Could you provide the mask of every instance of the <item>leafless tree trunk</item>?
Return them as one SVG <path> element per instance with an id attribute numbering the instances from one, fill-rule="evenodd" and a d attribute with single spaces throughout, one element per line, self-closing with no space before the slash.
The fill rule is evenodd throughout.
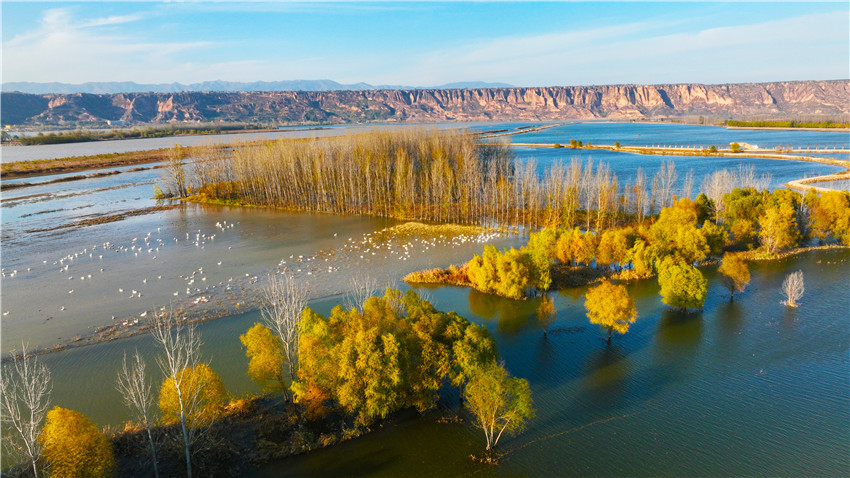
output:
<path id="1" fill-rule="evenodd" d="M 714 204 L 715 223 L 719 223 L 721 214 L 725 209 L 722 201 L 723 195 L 734 189 L 734 179 L 728 170 L 724 169 L 722 170 L 714 171 L 710 176 L 706 176 L 702 183 L 701 190 Z"/>
<path id="2" fill-rule="evenodd" d="M 639 167 L 636 174 L 633 192 L 634 204 L 634 213 L 636 216 L 638 224 L 642 224 L 646 213 L 646 177 L 641 167 Z"/>
<path id="3" fill-rule="evenodd" d="M 662 163 L 661 167 L 654 177 L 653 184 L 657 182 L 659 193 L 660 208 L 669 207 L 672 203 L 672 196 L 673 186 L 678 176 L 675 170 L 675 162 L 671 161 L 666 161 Z"/>
<path id="4" fill-rule="evenodd" d="M 122 395 L 125 403 L 131 411 L 133 419 L 144 426 L 147 434 L 151 453 L 155 477 L 159 478 L 158 467 L 158 462 L 155 445 L 151 430 L 152 416 L 152 407 L 154 400 L 151 385 L 146 373 L 145 364 L 137 350 L 128 365 L 126 352 L 123 357 L 122 366 L 118 373 L 117 384 L 116 388 Z"/>
<path id="5" fill-rule="evenodd" d="M 274 275 L 270 277 L 268 285 L 264 288 L 263 295 L 266 307 L 261 313 L 265 324 L 280 340 L 288 368 L 290 380 L 294 380 L 298 369 L 298 360 L 299 326 L 303 310 L 307 304 L 307 290 L 292 277 L 288 275 Z M 284 388 L 284 397 L 286 393 Z"/>
<path id="6" fill-rule="evenodd" d="M 200 363 L 200 351 L 201 341 L 195 326 L 174 317 L 171 311 L 159 314 L 154 312 L 151 325 L 151 333 L 154 339 L 162 349 L 163 353 L 158 362 L 165 376 L 174 380 L 175 387 L 179 405 L 179 420 L 185 456 L 188 477 L 192 478 L 191 447 L 201 433 L 202 427 L 188 423 L 190 418 L 200 405 L 199 400 L 202 387 L 191 387 L 189 383 L 184 383 L 181 373 L 185 368 L 193 368 Z"/>
<path id="7" fill-rule="evenodd" d="M 345 301 L 347 309 L 355 308 L 362 313 L 365 301 L 374 294 L 378 287 L 378 281 L 367 274 L 353 275 L 350 282 L 349 294 Z"/>
<path id="8" fill-rule="evenodd" d="M 184 169 L 184 150 L 178 145 L 174 145 L 176 146 L 168 151 L 166 160 L 167 166 L 163 171 L 165 185 L 167 190 L 171 195 L 175 195 L 180 198 L 186 197 L 188 193 L 187 181 Z"/>
<path id="9" fill-rule="evenodd" d="M 690 169 L 686 175 L 683 185 L 681 193 L 680 198 L 691 198 L 693 190 L 694 182 L 694 178 L 693 169 Z"/>
<path id="10" fill-rule="evenodd" d="M 21 355 L 16 355 L 13 361 L 4 368 L 0 382 L 0 392 L 2 404 L 2 422 L 12 428 L 15 433 L 14 437 L 9 435 L 5 436 L 9 449 L 20 451 L 31 463 L 34 476 L 38 478 L 39 474 L 38 463 L 42 450 L 41 444 L 38 439 L 47 410 L 51 389 L 49 369 L 34 355 L 27 356 L 26 344 L 22 344 Z"/>
<path id="11" fill-rule="evenodd" d="M 804 285 L 803 272 L 799 270 L 788 275 L 783 282 L 782 287 L 783 293 L 787 300 L 782 302 L 785 305 L 789 307 L 797 307 L 797 301 L 802 297 L 805 290 Z"/>

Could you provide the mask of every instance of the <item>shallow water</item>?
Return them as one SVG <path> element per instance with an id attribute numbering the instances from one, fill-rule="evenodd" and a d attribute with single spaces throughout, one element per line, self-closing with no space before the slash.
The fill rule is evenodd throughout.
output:
<path id="1" fill-rule="evenodd" d="M 457 413 L 456 402 L 447 400 L 423 419 L 399 419 L 367 436 L 333 447 L 271 464 L 247 476 L 576 476 L 740 475 L 843 476 L 850 465 L 850 387 L 850 333 L 848 297 L 842 292 L 850 287 L 848 250 L 810 253 L 780 261 L 753 265 L 751 286 L 731 304 L 714 271 L 706 271 L 711 285 L 704 311 L 683 314 L 661 305 L 654 279 L 627 285 L 640 315 L 629 332 L 606 347 L 601 330 L 587 324 L 581 296 L 586 288 L 563 291 L 556 295 L 557 321 L 553 328 L 586 327 L 578 333 L 552 333 L 545 339 L 535 324 L 533 303 L 520 304 L 460 288 L 444 288 L 428 291 L 440 308 L 452 309 L 486 326 L 494 333 L 507 368 L 515 375 L 529 380 L 537 414 L 520 436 L 504 438 L 499 447 L 505 455 L 498 466 L 476 465 L 467 458 L 484 447 L 483 434 L 469 425 L 436 423 L 436 415 Z M 779 287 L 784 275 L 799 269 L 804 271 L 807 293 L 798 310 L 781 307 Z"/>
<path id="2" fill-rule="evenodd" d="M 773 148 L 779 146 L 819 147 L 846 149 L 850 143 L 850 133 L 843 131 L 807 131 L 730 129 L 723 127 L 675 124 L 627 123 L 582 122 L 569 124 L 539 131 L 511 136 L 512 142 L 519 143 L 559 143 L 568 145 L 571 138 L 586 143 L 611 145 L 618 141 L 624 146 L 683 145 L 709 148 L 712 144 L 718 147 L 727 147 L 731 142 L 747 143 L 764 148 Z"/>
<path id="3" fill-rule="evenodd" d="M 586 327 L 577 333 L 552 333 L 545 341 L 534 323 L 534 301 L 514 302 L 457 287 L 419 288 L 442 310 L 455 310 L 493 331 L 510 372 L 530 380 L 538 414 L 524 434 L 502 442 L 508 455 L 498 468 L 474 466 L 466 457 L 482 448 L 480 432 L 461 424 L 437 424 L 432 414 L 423 419 L 400 419 L 361 439 L 271 465 L 256 476 L 347 474 L 407 476 L 482 475 L 776 475 L 839 475 L 848 470 L 850 419 L 850 348 L 848 252 L 831 250 L 753 266 L 752 286 L 731 305 L 710 270 L 711 289 L 704 312 L 685 316 L 666 309 L 659 301 L 654 279 L 628 285 L 641 316 L 630 332 L 606 348 L 600 334 L 585 322 L 581 287 L 556 294 L 557 327 Z M 188 315 L 223 314 L 226 318 L 200 324 L 206 354 L 232 394 L 257 391 L 245 373 L 248 364 L 237 337 L 259 319 L 254 299 L 266 275 L 285 268 L 310 284 L 313 308 L 326 314 L 342 297 L 351 277 L 367 271 L 381 283 L 396 285 L 410 271 L 462 262 L 481 250 L 484 240 L 502 247 L 524 243 L 520 236 L 448 238 L 418 236 L 395 238 L 374 235 L 397 221 L 368 217 L 298 214 L 266 209 L 189 205 L 89 227 L 27 232 L 158 205 L 151 197 L 158 169 L 12 190 L 2 196 L 2 343 L 2 356 L 26 339 L 31 347 L 49 347 L 92 332 L 97 327 L 137 320 L 145 310 L 171 304 Z M 155 354 L 146 335 L 44 355 L 55 379 L 52 403 L 84 412 L 100 425 L 120 425 L 127 417 L 113 384 L 122 353 L 138 348 L 149 359 Z M 592 151 L 594 161 L 605 160 L 623 182 L 641 166 L 650 178 L 663 160 L 675 161 L 680 179 L 693 167 L 698 188 L 702 174 L 721 167 L 734 169 L 741 162 L 773 174 L 773 184 L 841 168 L 794 161 L 646 156 Z M 807 291 L 800 309 L 789 311 L 779 305 L 778 287 L 784 275 L 799 268 L 806 273 Z M 521 161 L 534 156 L 541 164 L 586 153 L 564 149 L 515 148 Z M 634 125 L 597 125 L 580 125 L 600 135 Z M 454 413 L 456 400 L 448 399 L 436 413 Z M 679 126 L 650 125 L 657 136 L 665 126 L 676 136 Z"/>

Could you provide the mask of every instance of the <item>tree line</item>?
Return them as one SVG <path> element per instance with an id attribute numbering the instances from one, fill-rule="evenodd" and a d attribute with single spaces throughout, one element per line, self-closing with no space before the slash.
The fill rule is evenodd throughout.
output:
<path id="1" fill-rule="evenodd" d="M 206 148 L 180 183 L 168 177 L 164 188 L 174 195 L 192 195 L 195 200 L 278 207 L 290 210 L 347 214 L 365 214 L 402 219 L 471 224 L 494 228 L 535 230 L 544 226 L 579 225 L 597 230 L 631 217 L 641 221 L 673 203 L 677 197 L 691 197 L 695 186 L 692 170 L 680 179 L 673 161 L 664 163 L 651 178 L 640 168 L 632 181 L 623 184 L 607 163 L 574 159 L 568 162 L 557 161 L 541 170 L 535 160 L 516 162 L 507 143 L 485 142 L 476 135 L 460 131 L 406 129 L 309 140 L 280 140 L 222 148 Z M 737 186 L 768 187 L 769 175 L 757 176 L 752 168 L 742 167 L 716 179 L 712 186 L 722 194 Z M 181 157 L 179 147 L 172 156 Z"/>

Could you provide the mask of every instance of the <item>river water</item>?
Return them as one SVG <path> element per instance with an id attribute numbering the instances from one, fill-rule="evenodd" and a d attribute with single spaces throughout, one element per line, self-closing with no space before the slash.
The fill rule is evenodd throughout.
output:
<path id="1" fill-rule="evenodd" d="M 268 465 L 255 476 L 330 475 L 436 476 L 469 474 L 494 475 L 843 475 L 850 467 L 850 399 L 848 269 L 849 252 L 823 251 L 754 266 L 750 289 L 731 305 L 711 270 L 707 271 L 711 287 L 704 312 L 682 315 L 661 305 L 654 279 L 628 285 L 641 316 L 630 332 L 606 348 L 600 332 L 586 323 L 581 288 L 556 293 L 557 328 L 586 327 L 574 333 L 553 333 L 546 340 L 534 323 L 534 301 L 514 302 L 455 287 L 420 289 L 442 310 L 454 310 L 492 330 L 509 371 L 530 381 L 538 414 L 523 434 L 502 440 L 506 456 L 498 467 L 476 466 L 466 458 L 483 447 L 483 435 L 466 424 L 438 424 L 435 417 L 458 412 L 451 398 L 423 418 L 401 417 L 374 433 L 340 446 Z M 324 313 L 341 300 L 352 276 L 368 272 L 381 283 L 405 287 L 399 280 L 409 271 L 463 262 L 489 242 L 501 247 L 523 244 L 522 236 L 398 236 L 384 230 L 398 221 L 367 217 L 297 214 L 265 209 L 187 205 L 91 226 L 47 229 L 158 206 L 151 198 L 159 170 L 147 170 L 70 182 L 47 184 L 2 193 L 2 295 L 2 356 L 25 340 L 32 349 L 67 344 L 106 325 L 130 332 L 146 310 L 170 305 L 187 315 L 222 314 L 225 318 L 200 324 L 205 352 L 233 395 L 258 391 L 246 376 L 247 362 L 237 337 L 260 318 L 255 310 L 258 287 L 268 274 L 285 269 L 311 285 L 311 306 Z M 55 379 L 51 403 L 83 412 L 101 425 L 120 425 L 127 417 L 113 383 L 122 353 L 138 348 L 152 362 L 154 354 L 149 337 L 139 336 L 44 355 Z M 794 161 L 647 156 L 559 149 L 515 148 L 520 161 L 533 157 L 541 164 L 574 158 L 606 161 L 624 182 L 640 167 L 651 177 L 662 160 L 675 161 L 680 177 L 693 168 L 697 187 L 705 173 L 743 163 L 772 174 L 774 188 L 791 179 L 839 171 L 838 167 Z M 546 130 L 513 137 L 515 142 L 622 141 L 651 129 L 659 142 L 683 141 L 682 129 L 701 135 L 736 135 L 745 131 L 682 125 L 594 124 L 566 125 L 561 133 Z M 785 274 L 803 269 L 808 290 L 799 309 L 789 310 L 779 305 L 779 286 Z M 792 143 L 795 132 L 757 132 L 792 136 L 773 139 L 779 144 Z M 839 142 L 843 133 L 825 132 L 818 142 Z M 769 136 L 738 141 L 768 144 Z"/>

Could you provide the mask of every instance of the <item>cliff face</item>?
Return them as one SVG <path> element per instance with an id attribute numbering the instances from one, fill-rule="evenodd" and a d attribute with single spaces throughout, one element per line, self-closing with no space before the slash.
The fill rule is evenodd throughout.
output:
<path id="1" fill-rule="evenodd" d="M 850 111 L 850 80 L 718 85 L 686 84 L 464 89 L 349 91 L 299 92 L 216 92 L 89 94 L 46 94 L 2 93 L 2 123 L 9 124 L 118 120 L 144 122 L 205 121 L 314 122 L 413 121 L 559 120 L 574 119 L 636 119 L 663 116 L 705 115 L 740 118 L 751 116 L 784 118 L 811 115 L 847 115 Z"/>

